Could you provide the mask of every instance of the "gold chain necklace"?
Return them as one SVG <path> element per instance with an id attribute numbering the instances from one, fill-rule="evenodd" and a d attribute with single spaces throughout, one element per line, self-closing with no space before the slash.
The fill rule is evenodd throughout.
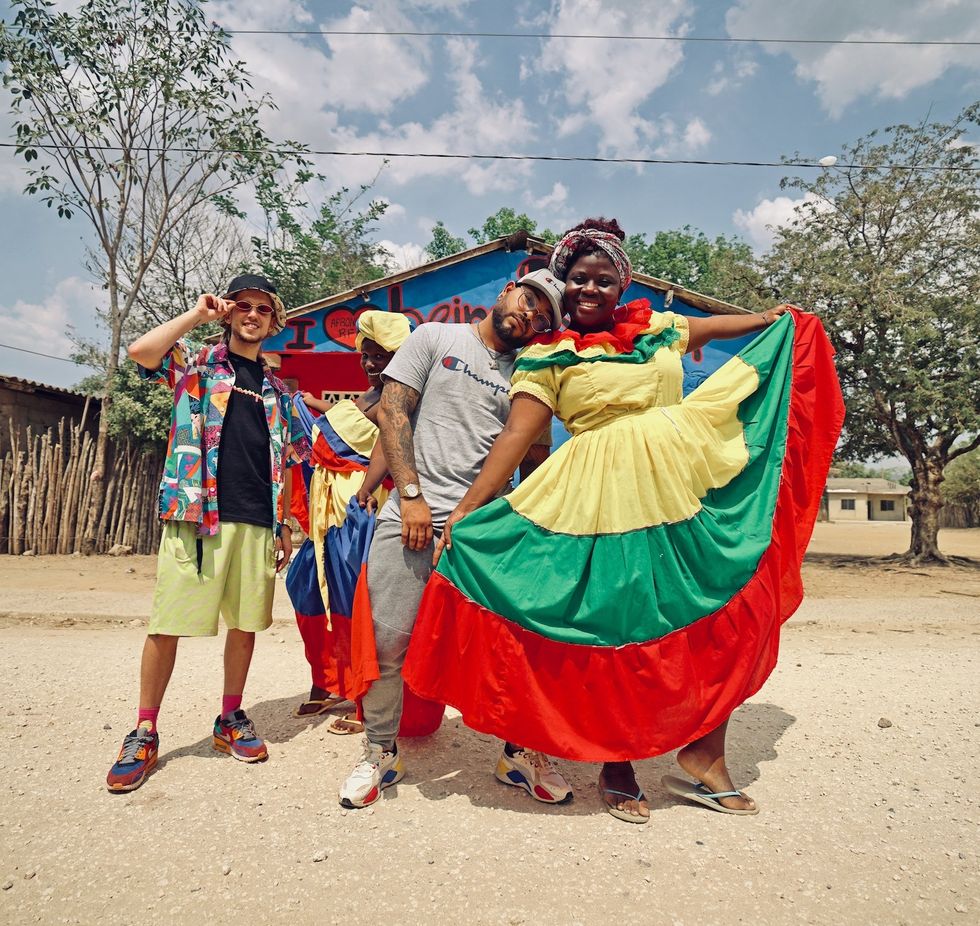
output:
<path id="1" fill-rule="evenodd" d="M 495 353 L 488 347 L 481 334 L 479 328 L 478 323 L 471 325 L 476 334 L 481 345 L 487 353 L 489 362 L 489 368 L 492 370 L 499 370 L 498 358 L 504 354 L 511 353 L 511 351 L 507 351 Z"/>

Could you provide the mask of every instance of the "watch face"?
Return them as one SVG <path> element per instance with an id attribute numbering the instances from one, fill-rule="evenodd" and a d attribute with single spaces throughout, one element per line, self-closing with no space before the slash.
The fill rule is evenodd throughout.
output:
<path id="1" fill-rule="evenodd" d="M 407 498 L 412 499 L 416 498 L 421 494 L 419 486 L 413 483 L 405 484 L 402 494 Z"/>

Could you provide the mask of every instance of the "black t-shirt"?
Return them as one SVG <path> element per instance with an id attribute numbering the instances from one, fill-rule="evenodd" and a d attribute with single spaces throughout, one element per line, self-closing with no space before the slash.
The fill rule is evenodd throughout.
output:
<path id="1" fill-rule="evenodd" d="M 218 463 L 218 508 L 220 521 L 245 523 L 273 527 L 271 483 L 270 434 L 262 399 L 263 367 L 261 363 L 229 352 L 228 356 L 236 375 L 235 385 L 230 396 L 221 432 Z"/>

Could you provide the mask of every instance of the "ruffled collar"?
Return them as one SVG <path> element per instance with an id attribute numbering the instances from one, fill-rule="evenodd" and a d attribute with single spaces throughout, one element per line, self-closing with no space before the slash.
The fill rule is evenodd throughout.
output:
<path id="1" fill-rule="evenodd" d="M 617 354 L 628 354 L 634 350 L 634 342 L 641 333 L 649 328 L 652 311 L 648 300 L 641 298 L 622 305 L 627 314 L 625 321 L 618 322 L 608 331 L 591 332 L 583 334 L 570 329 L 565 329 L 536 338 L 530 343 L 536 345 L 556 345 L 560 343 L 564 349 L 570 348 L 578 351 L 597 346 L 607 347 Z"/>

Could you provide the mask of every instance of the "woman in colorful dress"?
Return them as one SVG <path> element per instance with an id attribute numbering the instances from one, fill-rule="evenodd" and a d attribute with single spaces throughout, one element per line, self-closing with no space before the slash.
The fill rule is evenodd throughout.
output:
<path id="1" fill-rule="evenodd" d="M 664 778 L 666 788 L 718 811 L 756 814 L 756 803 L 733 786 L 725 759 L 725 733 L 731 712 L 761 687 L 775 665 L 780 627 L 802 600 L 800 569 L 844 412 L 828 341 L 816 318 L 782 306 L 760 314 L 695 317 L 652 311 L 646 299 L 619 304 L 632 278 L 618 223 L 589 219 L 567 233 L 555 248 L 550 269 L 564 282 L 568 329 L 532 341 L 515 363 L 510 418 L 470 491 L 447 522 L 442 544 L 447 549 L 426 590 L 405 668 L 405 680 L 417 694 L 457 706 L 468 726 L 563 758 L 603 763 L 599 784 L 605 808 L 618 819 L 644 824 L 649 818 L 648 802 L 635 778 L 632 762 L 678 749 L 678 764 L 696 781 Z M 715 338 L 735 338 L 757 333 L 757 337 L 683 399 L 681 357 Z M 553 412 L 573 436 L 510 495 L 490 502 Z"/>
<path id="2" fill-rule="evenodd" d="M 411 330 L 404 314 L 369 310 L 358 316 L 355 346 L 361 355 L 361 365 L 368 379 L 369 389 L 355 400 L 345 399 L 331 406 L 306 392 L 296 404 L 299 414 L 309 425 L 313 447 L 310 467 L 304 467 L 309 522 L 303 524 L 309 538 L 301 548 L 286 581 L 312 673 L 310 697 L 296 708 L 293 715 L 300 718 L 315 716 L 346 700 L 351 668 L 351 613 L 359 563 L 350 562 L 351 520 L 362 517 L 359 506 L 349 504 L 359 489 L 378 435 L 377 410 L 382 388 L 381 374 Z M 354 733 L 361 729 L 354 715 L 334 720 L 331 732 Z M 374 494 L 380 505 L 386 500 L 388 489 L 381 485 Z M 302 504 L 297 516 L 303 521 Z M 321 414 L 315 418 L 306 408 Z"/>

